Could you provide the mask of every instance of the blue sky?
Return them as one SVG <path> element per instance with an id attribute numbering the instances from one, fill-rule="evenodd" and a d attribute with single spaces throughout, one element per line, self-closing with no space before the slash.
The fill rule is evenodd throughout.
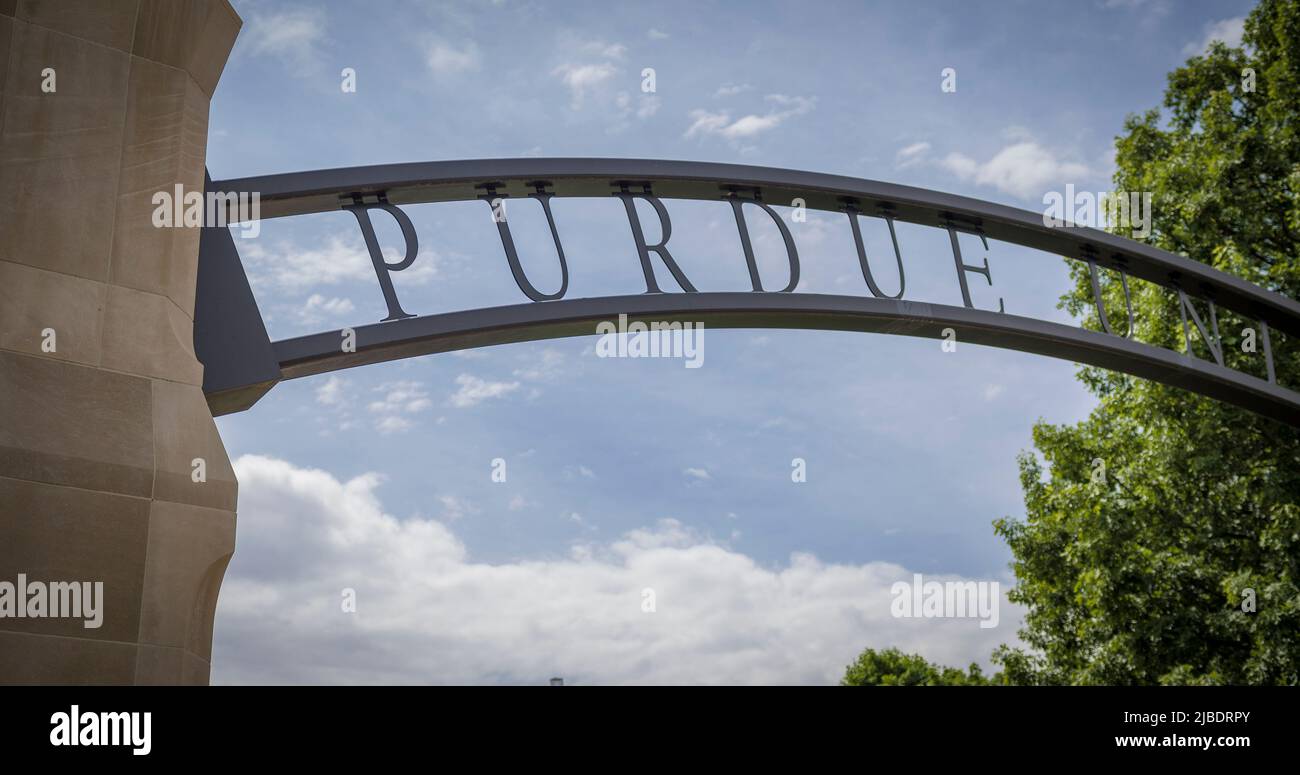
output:
<path id="1" fill-rule="evenodd" d="M 217 610 L 213 682 L 543 683 L 554 673 L 580 683 L 830 683 L 863 646 L 899 646 L 948 663 L 983 662 L 997 643 L 1014 642 L 1019 611 L 1004 602 L 998 627 L 981 629 L 974 620 L 897 619 L 889 614 L 890 586 L 918 574 L 1011 584 L 1008 550 L 992 533 L 992 519 L 1023 514 L 1015 461 L 1035 421 L 1077 422 L 1093 405 L 1067 362 L 962 344 L 951 354 L 930 340 L 835 332 L 707 330 L 704 367 L 687 370 L 678 359 L 597 359 L 592 336 L 426 357 L 282 383 L 251 411 L 217 420 L 241 481 L 238 543 Z M 1166 73 L 1215 37 L 1234 42 L 1250 3 L 1102 0 L 1092 2 L 744 3 L 317 3 L 234 2 L 245 23 L 211 106 L 207 163 L 214 179 L 388 162 L 532 156 L 640 157 L 759 164 L 899 182 L 1040 210 L 1046 191 L 1109 189 L 1114 138 L 1127 114 L 1159 105 Z M 385 309 L 353 218 L 343 212 L 266 221 L 259 237 L 236 240 L 273 339 L 379 321 Z M 418 314 L 526 301 L 512 282 L 487 205 L 477 202 L 408 207 L 422 239 L 419 259 L 395 278 L 404 308 Z M 570 298 L 644 291 L 622 204 L 613 199 L 554 202 L 571 272 Z M 746 290 L 748 278 L 726 204 L 671 201 L 673 254 L 701 290 Z M 993 288 L 973 285 L 976 306 L 1065 321 L 1055 302 L 1068 284 L 1064 262 L 1048 254 L 992 243 Z M 865 294 L 844 215 L 817 213 L 791 227 L 804 266 L 800 292 Z M 909 299 L 960 304 L 946 233 L 900 225 Z M 512 202 L 509 217 L 530 278 L 547 289 L 559 278 L 541 209 Z M 759 215 L 750 218 L 765 279 L 784 276 L 777 230 Z M 884 224 L 867 219 L 865 237 L 886 291 L 896 287 Z M 382 242 L 396 250 L 397 230 L 377 216 Z M 807 482 L 791 482 L 791 459 L 807 460 Z M 357 92 L 342 92 L 340 70 L 355 68 Z M 492 459 L 506 460 L 507 482 L 491 481 Z M 957 91 L 941 91 L 942 70 L 956 69 Z M 655 68 L 655 93 L 641 91 L 643 68 Z M 355 590 L 356 612 L 341 611 L 342 590 Z M 642 611 L 644 589 L 656 590 L 656 612 Z"/>

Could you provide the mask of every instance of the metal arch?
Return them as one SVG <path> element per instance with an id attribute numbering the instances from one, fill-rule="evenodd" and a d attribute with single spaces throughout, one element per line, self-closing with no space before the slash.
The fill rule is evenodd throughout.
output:
<path id="1" fill-rule="evenodd" d="M 961 343 L 989 345 L 1075 361 L 1127 373 L 1197 392 L 1300 427 L 1300 394 L 1264 380 L 1158 347 L 1062 324 L 979 309 L 916 302 L 853 296 L 792 293 L 710 292 L 687 294 L 643 294 L 522 304 L 430 315 L 355 328 L 356 352 L 340 352 L 340 332 L 334 331 L 274 342 L 273 347 L 285 379 L 416 356 L 501 344 L 594 334 L 596 324 L 626 314 L 629 321 L 702 322 L 713 328 L 779 328 L 874 332 L 940 339 L 944 328 L 958 330 Z"/>
<path id="2" fill-rule="evenodd" d="M 528 158 L 423 162 L 308 171 L 220 181 L 212 186 L 223 192 L 258 192 L 263 219 L 340 210 L 339 195 L 386 195 L 386 201 L 394 205 L 477 200 L 490 182 L 500 194 L 519 198 L 534 192 L 536 182 L 546 181 L 557 197 L 609 197 L 612 184 L 649 185 L 659 198 L 718 201 L 727 191 L 758 192 L 767 204 L 787 204 L 800 197 L 810 209 L 838 212 L 850 201 L 863 211 L 883 210 L 899 221 L 939 227 L 951 224 L 995 239 L 1081 260 L 1094 257 L 1098 264 L 1218 304 L 1292 335 L 1300 336 L 1300 302 L 1261 288 L 1197 261 L 1098 230 L 1080 227 L 1047 227 L 1040 213 L 926 189 L 836 175 L 745 165 L 663 160 L 580 158 Z"/>
<path id="3" fill-rule="evenodd" d="M 1300 337 L 1300 303 L 1187 258 L 1087 227 L 1048 227 L 1039 213 L 935 191 L 833 175 L 741 165 L 626 159 L 506 159 L 413 163 L 291 173 L 210 183 L 209 191 L 256 194 L 263 218 L 371 207 L 531 196 L 587 197 L 638 196 L 636 188 L 661 199 L 725 200 L 739 198 L 764 206 L 793 204 L 797 198 L 809 209 L 881 215 L 893 220 L 947 229 L 955 244 L 958 230 L 1080 260 L 1179 291 L 1182 315 L 1190 313 L 1182 293 L 1261 321 L 1269 375 L 1268 381 L 1187 354 L 1073 326 L 972 308 L 942 305 L 874 296 L 835 296 L 782 292 L 722 293 L 660 293 L 573 300 L 547 298 L 530 303 L 418 317 L 408 315 L 390 298 L 390 318 L 384 323 L 354 327 L 355 351 L 342 352 L 340 330 L 268 343 L 252 295 L 229 290 L 247 284 L 234 247 L 200 251 L 200 275 L 215 273 L 222 282 L 200 282 L 196 312 L 196 351 L 205 365 L 205 392 L 215 415 L 247 409 L 277 381 L 407 357 L 504 343 L 593 334 L 597 323 L 626 314 L 630 320 L 700 322 L 716 328 L 765 327 L 859 331 L 939 338 L 946 327 L 959 331 L 960 342 L 1008 348 L 1108 368 L 1197 392 L 1300 427 L 1300 394 L 1274 382 L 1268 327 Z M 977 267 L 964 265 L 954 243 L 959 279 Z M 255 317 L 256 327 L 240 322 Z M 198 321 L 200 308 L 210 320 Z"/>

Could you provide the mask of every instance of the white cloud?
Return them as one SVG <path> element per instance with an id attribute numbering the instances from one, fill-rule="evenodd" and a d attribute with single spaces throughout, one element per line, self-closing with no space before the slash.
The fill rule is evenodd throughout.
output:
<path id="1" fill-rule="evenodd" d="M 332 410 L 332 414 L 319 413 L 316 420 L 326 426 L 317 431 L 322 436 L 330 436 L 335 432 L 349 431 L 358 426 L 351 413 L 352 401 L 348 393 L 349 381 L 337 375 L 331 375 L 315 388 L 315 401 L 322 407 Z M 381 428 L 381 432 L 390 433 L 397 428 Z"/>
<path id="2" fill-rule="evenodd" d="M 1174 9 L 1176 0 L 1104 0 L 1103 7 L 1109 9 L 1121 9 L 1135 14 L 1137 23 L 1147 28 L 1154 24 L 1158 23 Z"/>
<path id="3" fill-rule="evenodd" d="M 630 117 L 644 120 L 655 115 L 661 106 L 661 99 L 652 93 L 631 94 L 628 90 L 616 88 L 623 75 L 622 64 L 627 55 L 627 47 L 619 43 L 609 43 L 598 41 L 572 42 L 561 45 L 561 49 L 576 54 L 572 61 L 562 63 L 551 70 L 552 76 L 558 77 L 570 93 L 570 108 L 574 111 L 581 111 L 590 104 L 598 109 L 588 113 L 603 119 L 608 123 L 607 132 L 620 132 L 630 126 Z"/>
<path id="4" fill-rule="evenodd" d="M 597 477 L 593 470 L 587 466 L 583 464 L 564 466 L 563 473 L 564 479 L 572 479 L 576 476 L 579 476 L 590 479 L 596 479 Z"/>
<path id="5" fill-rule="evenodd" d="M 298 312 L 300 320 L 305 324 L 314 324 L 350 313 L 355 309 L 351 299 L 340 297 L 326 297 L 319 294 L 312 294 Z"/>
<path id="6" fill-rule="evenodd" d="M 570 91 L 571 97 L 571 107 L 575 110 L 581 109 L 588 95 L 614 77 L 618 69 L 610 63 L 577 65 L 573 64 L 560 65 L 552 71 L 553 75 L 559 76 L 561 80 Z"/>
<path id="7" fill-rule="evenodd" d="M 451 405 L 458 408 L 470 408 L 488 399 L 500 397 L 512 392 L 519 388 L 520 382 L 509 382 L 487 381 L 469 374 L 461 374 L 456 379 L 456 383 L 460 388 L 448 399 Z"/>
<path id="8" fill-rule="evenodd" d="M 764 98 L 774 106 L 765 114 L 748 114 L 732 121 L 728 111 L 715 112 L 699 109 L 690 112 L 691 123 L 683 137 L 689 138 L 699 135 L 717 135 L 733 141 L 750 138 L 779 126 L 790 118 L 808 113 L 815 107 L 815 98 L 770 94 Z"/>
<path id="9" fill-rule="evenodd" d="M 647 33 L 647 37 L 652 40 L 662 40 L 667 39 L 670 37 L 668 33 L 661 31 L 656 28 L 650 28 Z"/>
<path id="10" fill-rule="evenodd" d="M 783 120 L 779 114 L 771 114 L 760 116 L 751 114 L 740 118 L 722 130 L 722 134 L 731 138 L 751 136 L 775 127 Z"/>
<path id="11" fill-rule="evenodd" d="M 335 406 L 340 405 L 343 401 L 343 389 L 346 384 L 344 379 L 336 375 L 331 375 L 325 382 L 317 387 L 315 393 L 317 402 L 323 405 L 330 406 Z"/>
<path id="12" fill-rule="evenodd" d="M 895 166 L 900 169 L 915 165 L 920 163 L 926 159 L 931 148 L 930 142 L 916 142 L 901 149 L 896 153 L 895 160 Z"/>
<path id="13" fill-rule="evenodd" d="M 939 164 L 963 180 L 994 187 L 1003 192 L 1038 201 L 1046 191 L 1062 187 L 1068 182 L 1077 182 L 1093 173 L 1086 165 L 1060 160 L 1045 148 L 1034 142 L 1019 142 L 1002 149 L 989 160 L 981 163 L 960 153 L 949 153 Z"/>
<path id="14" fill-rule="evenodd" d="M 900 149 L 897 154 L 898 157 L 906 158 L 913 157 L 926 152 L 932 147 L 929 142 L 918 142 Z"/>
<path id="15" fill-rule="evenodd" d="M 983 661 L 997 644 L 1014 640 L 1019 612 L 1003 599 L 999 627 L 982 630 L 974 619 L 907 619 L 890 616 L 892 583 L 912 580 L 911 571 L 892 563 L 834 564 L 800 552 L 778 567 L 768 567 L 673 520 L 629 532 L 610 542 L 577 542 L 570 557 L 491 563 L 474 561 L 461 540 L 443 521 L 397 518 L 385 510 L 378 493 L 381 477 L 368 473 L 347 481 L 274 458 L 244 455 L 233 463 L 240 482 L 240 544 L 223 585 L 215 624 L 214 683 L 542 683 L 555 674 L 572 684 L 693 684 L 834 683 L 861 648 L 895 646 L 951 666 Z M 340 605 L 345 588 L 355 592 L 356 612 L 345 613 Z M 654 590 L 656 612 L 642 612 L 643 591 Z M 588 520 L 574 511 L 565 514 L 580 525 Z"/>
<path id="16" fill-rule="evenodd" d="M 581 50 L 585 53 L 604 58 L 620 60 L 624 58 L 627 50 L 625 45 L 619 44 L 609 44 L 599 41 L 592 41 L 583 45 Z"/>
<path id="17" fill-rule="evenodd" d="M 269 249 L 257 242 L 240 246 L 240 253 L 252 284 L 288 292 L 299 292 L 316 286 L 358 282 L 375 282 L 375 270 L 359 234 L 355 235 L 332 234 L 315 248 L 301 249 L 292 243 L 281 242 Z M 399 273 L 402 284 L 421 284 L 436 276 L 438 257 L 435 253 L 425 250 L 420 253 L 410 267 Z M 405 255 L 393 246 L 386 246 L 382 248 L 386 262 L 396 263 Z"/>
<path id="18" fill-rule="evenodd" d="M 531 351 L 524 356 L 528 363 L 525 367 L 513 370 L 513 376 L 528 381 L 551 382 L 563 374 L 565 362 L 565 357 L 562 352 L 550 347 L 545 347 L 539 352 Z"/>
<path id="19" fill-rule="evenodd" d="M 1032 142 L 1035 138 L 1031 131 L 1026 127 L 1019 125 L 1009 125 L 1002 130 L 1000 134 L 1009 142 Z"/>
<path id="20" fill-rule="evenodd" d="M 378 416 L 375 427 L 379 432 L 387 434 L 409 430 L 414 425 L 405 415 L 414 414 L 428 409 L 432 403 L 420 382 L 411 380 L 405 380 L 382 384 L 375 388 L 375 392 L 383 393 L 383 397 L 370 403 L 367 409 Z"/>
<path id="21" fill-rule="evenodd" d="M 750 91 L 754 88 L 748 84 L 734 84 L 728 83 L 719 87 L 715 92 L 713 96 L 716 98 L 720 98 L 734 96 L 741 93 Z"/>
<path id="22" fill-rule="evenodd" d="M 452 495 L 440 495 L 438 500 L 442 507 L 441 521 L 456 521 L 468 514 L 478 513 L 479 509 L 471 503 L 459 497 Z"/>
<path id="23" fill-rule="evenodd" d="M 426 50 L 426 62 L 430 70 L 436 75 L 444 75 L 467 71 L 476 70 L 480 64 L 480 55 L 476 44 L 472 41 L 467 41 L 463 47 L 458 48 L 439 40 L 431 40 L 428 44 Z"/>
<path id="24" fill-rule="evenodd" d="M 403 432 L 408 430 L 413 427 L 413 423 L 409 420 L 398 415 L 387 415 L 378 419 L 375 424 L 375 429 L 383 434 L 389 434 Z"/>
<path id="25" fill-rule="evenodd" d="M 637 118 L 641 119 L 645 119 L 655 115 L 661 106 L 661 101 L 658 96 L 651 94 L 642 94 L 639 99 L 636 114 Z"/>
<path id="26" fill-rule="evenodd" d="M 791 96 L 778 93 L 765 95 L 764 99 L 779 106 L 783 106 L 799 114 L 805 113 L 809 111 L 815 106 L 816 98 L 812 98 L 800 96 Z"/>
<path id="27" fill-rule="evenodd" d="M 1204 35 L 1200 42 L 1188 43 L 1183 50 L 1184 55 L 1190 56 L 1203 54 L 1207 52 L 1212 42 L 1217 40 L 1222 42 L 1229 47 L 1240 47 L 1244 31 L 1244 17 L 1235 17 L 1208 23 L 1204 29 Z"/>
<path id="28" fill-rule="evenodd" d="M 319 47 L 325 37 L 325 13 L 319 8 L 305 9 L 290 9 L 269 13 L 255 13 L 250 15 L 244 35 L 253 54 L 273 56 L 302 69 L 313 67 L 319 60 Z"/>
<path id="29" fill-rule="evenodd" d="M 399 412 L 412 413 L 424 410 L 432 404 L 422 386 L 420 382 L 411 380 L 395 381 L 375 387 L 375 391 L 384 393 L 383 399 L 370 403 L 368 407 L 370 411 L 378 413 L 395 413 Z"/>
<path id="30" fill-rule="evenodd" d="M 983 391 L 983 396 L 985 401 L 993 401 L 1004 392 L 1004 386 L 999 384 L 987 384 Z"/>
<path id="31" fill-rule="evenodd" d="M 698 134 L 715 134 L 720 132 L 729 124 L 730 118 L 728 112 L 714 112 L 698 109 L 693 111 L 689 114 L 693 122 L 686 132 L 685 137 L 692 137 Z"/>
<path id="32" fill-rule="evenodd" d="M 688 476 L 700 480 L 710 480 L 711 476 L 707 470 L 702 468 L 689 467 L 684 469 L 683 473 Z"/>

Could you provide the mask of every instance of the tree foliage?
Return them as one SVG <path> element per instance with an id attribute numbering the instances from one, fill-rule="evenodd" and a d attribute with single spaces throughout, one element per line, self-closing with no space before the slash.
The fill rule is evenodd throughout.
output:
<path id="1" fill-rule="evenodd" d="M 906 654 L 895 648 L 877 651 L 867 647 L 859 656 L 855 662 L 847 667 L 841 686 L 891 686 L 989 685 L 998 680 L 997 675 L 991 680 L 983 675 L 978 664 L 972 663 L 966 673 L 959 669 L 931 664 L 919 655 Z"/>
<path id="2" fill-rule="evenodd" d="M 1026 511 L 1024 521 L 1001 519 L 994 526 L 1013 551 L 1017 585 L 1009 596 L 1029 610 L 1021 636 L 1030 649 L 1001 648 L 995 656 L 1009 682 L 1097 684 L 1209 683 L 1300 684 L 1300 432 L 1272 420 L 1177 389 L 1086 366 L 1078 375 L 1100 403 L 1085 421 L 1073 426 L 1038 423 L 1032 433 L 1034 448 L 1019 459 Z M 1215 45 L 1170 74 L 1162 110 L 1129 117 L 1117 142 L 1116 190 L 1154 193 L 1151 243 L 1296 299 L 1300 297 L 1300 0 L 1263 0 L 1246 20 L 1242 48 Z M 1181 351 L 1186 345 L 1176 292 L 1129 279 L 1137 340 Z M 1217 315 L 1226 365 L 1263 377 L 1265 372 L 1260 323 L 1219 309 Z M 1092 329 L 1100 329 L 1086 265 L 1071 261 L 1074 286 L 1061 303 Z M 1270 331 L 1278 383 L 1300 390 L 1300 341 Z M 1112 324 L 1122 334 L 1126 317 L 1122 286 L 1109 271 L 1102 295 Z M 1194 354 L 1209 359 L 1208 345 L 1192 326 Z M 1255 329 L 1256 352 L 1246 352 L 1247 329 Z M 1199 314 L 1209 328 L 1209 308 L 1201 304 Z"/>

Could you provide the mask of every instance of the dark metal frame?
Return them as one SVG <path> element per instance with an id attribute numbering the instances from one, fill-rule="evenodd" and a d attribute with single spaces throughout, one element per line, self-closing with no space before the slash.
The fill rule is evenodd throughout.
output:
<path id="1" fill-rule="evenodd" d="M 1180 291 L 1179 295 L 1201 299 L 1262 323 L 1266 344 L 1268 327 L 1300 337 L 1300 303 L 1181 256 L 1091 228 L 1045 226 L 1041 214 L 935 191 L 847 177 L 741 165 L 625 159 L 513 159 L 435 162 L 310 171 L 211 183 L 213 191 L 258 193 L 263 218 L 342 210 L 366 201 L 396 207 L 407 204 L 481 200 L 490 197 L 603 197 L 647 193 L 658 199 L 735 200 L 782 206 L 801 198 L 808 209 L 881 215 L 890 219 L 969 233 L 1077 259 Z M 401 319 L 356 328 L 356 352 L 341 352 L 339 330 L 272 343 L 273 361 L 284 379 L 417 355 L 510 342 L 594 334 L 594 324 L 626 312 L 631 320 L 700 321 L 711 327 L 771 327 L 866 331 L 933 337 L 949 326 L 959 332 L 960 341 L 1032 352 L 1112 369 L 1188 389 L 1300 427 L 1300 393 L 1266 380 L 1195 357 L 1110 334 L 992 311 L 883 298 L 806 294 L 787 292 L 701 293 L 691 292 L 565 300 L 556 300 Z M 204 386 L 217 414 L 248 408 L 264 391 L 270 362 L 261 355 L 238 374 L 228 364 Z M 206 308 L 223 317 L 248 314 L 247 307 L 233 308 L 210 302 Z M 207 356 L 228 346 L 197 341 L 196 348 L 211 372 Z M 200 281 L 200 301 L 209 289 Z"/>

